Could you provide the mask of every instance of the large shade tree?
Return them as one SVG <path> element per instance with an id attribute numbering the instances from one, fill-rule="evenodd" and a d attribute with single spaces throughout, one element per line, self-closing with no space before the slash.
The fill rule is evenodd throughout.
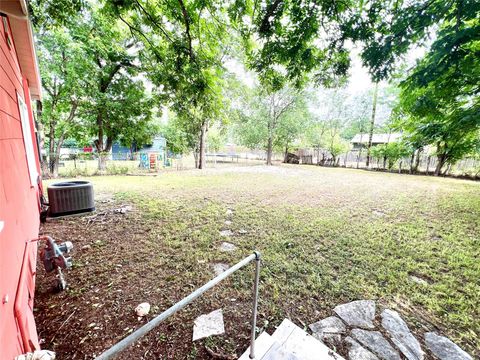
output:
<path id="1" fill-rule="evenodd" d="M 244 92 L 242 97 L 236 129 L 236 133 L 239 141 L 244 145 L 250 148 L 260 148 L 266 151 L 266 161 L 267 165 L 272 165 L 272 157 L 274 149 L 288 151 L 288 147 L 299 137 L 301 131 L 305 130 L 309 115 L 306 106 L 304 95 L 300 92 L 290 87 L 284 87 L 278 91 L 270 92 L 260 88 Z"/>
<path id="2" fill-rule="evenodd" d="M 94 9 L 89 16 L 75 25 L 75 40 L 82 44 L 84 53 L 89 62 L 88 72 L 83 74 L 84 80 L 87 84 L 86 99 L 89 108 L 84 110 L 84 119 L 90 135 L 95 137 L 94 144 L 98 154 L 99 162 L 99 170 L 104 171 L 106 166 L 106 158 L 112 147 L 114 141 L 119 140 L 124 132 L 128 133 L 133 127 L 139 132 L 144 132 L 146 127 L 150 126 L 152 103 L 141 80 L 137 77 L 141 70 L 137 60 L 138 44 L 130 35 L 123 24 L 117 20 Z"/>
<path id="3" fill-rule="evenodd" d="M 192 147 L 199 153 L 198 167 L 203 168 L 205 161 L 205 142 L 208 126 L 218 118 L 223 106 L 221 84 L 224 71 L 221 58 L 228 52 L 228 19 L 225 6 L 221 3 L 212 1 L 192 1 L 182 0 L 166 2 L 138 0 L 140 1 L 108 1 L 106 9 L 128 26 L 132 35 L 143 43 L 144 50 L 143 55 L 144 65 L 148 67 L 148 77 L 156 86 L 159 95 L 177 115 L 176 126 L 184 126 L 183 130 L 198 139 Z"/>
<path id="4" fill-rule="evenodd" d="M 430 144 L 436 148 L 437 162 L 435 175 L 441 174 L 445 164 L 453 164 L 464 156 L 470 154 L 476 150 L 480 141 L 480 20 L 480 3 L 469 1 L 455 1 L 448 7 L 437 4 L 439 10 L 445 15 L 439 26 L 436 38 L 427 54 L 414 68 L 408 77 L 401 85 L 402 90 L 400 99 L 399 114 L 400 120 L 397 126 L 407 132 L 407 140 L 418 149 Z"/>
<path id="5" fill-rule="evenodd" d="M 62 0 L 59 4 L 67 9 L 66 13 L 58 12 L 54 4 L 45 0 L 37 0 L 30 4 L 40 40 L 40 62 L 44 88 L 47 95 L 44 100 L 42 123 L 46 126 L 49 139 L 51 172 L 56 172 L 55 167 L 58 162 L 60 148 L 65 138 L 72 137 L 82 140 L 93 137 L 99 160 L 99 169 L 104 172 L 106 165 L 106 155 L 111 149 L 113 142 L 119 140 L 125 143 L 133 140 L 140 146 L 152 136 L 151 115 L 153 106 L 151 98 L 145 90 L 141 76 L 142 69 L 138 53 L 140 49 L 135 38 L 131 36 L 124 24 L 96 6 L 73 0 Z"/>
<path id="6" fill-rule="evenodd" d="M 85 60 L 80 44 L 75 43 L 66 29 L 62 28 L 53 28 L 44 32 L 37 43 L 40 69 L 42 76 L 42 86 L 44 90 L 43 103 L 40 120 L 44 128 L 48 145 L 48 171 L 50 176 L 57 177 L 60 154 L 60 150 L 65 140 L 78 135 L 80 125 L 79 106 L 84 96 L 83 73 L 88 65 Z"/>

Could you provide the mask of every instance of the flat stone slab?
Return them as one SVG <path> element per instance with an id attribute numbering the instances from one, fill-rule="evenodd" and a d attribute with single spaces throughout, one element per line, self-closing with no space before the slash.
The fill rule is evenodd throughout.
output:
<path id="1" fill-rule="evenodd" d="M 224 224 L 228 226 L 232 224 L 232 221 L 228 220 L 225 220 Z"/>
<path id="2" fill-rule="evenodd" d="M 345 360 L 341 356 L 333 352 L 330 348 L 307 333 L 288 319 L 284 319 L 272 335 L 272 337 L 288 353 L 293 355 L 300 360 Z M 274 360 L 282 360 L 288 358 L 279 358 L 275 357 Z"/>
<path id="3" fill-rule="evenodd" d="M 373 321 L 375 317 L 376 306 L 374 301 L 370 300 L 360 300 L 336 306 L 333 310 L 344 322 L 353 327 L 359 327 L 369 329 L 373 329 L 374 327 Z"/>
<path id="4" fill-rule="evenodd" d="M 348 338 L 345 338 L 345 342 L 350 346 L 348 354 L 349 360 L 379 360 L 379 358 L 371 352 L 363 347 L 358 342 L 354 340 L 350 337 L 346 337 Z"/>
<path id="5" fill-rule="evenodd" d="M 417 276 L 413 275 L 409 275 L 409 279 L 414 282 L 421 285 L 429 285 L 428 281 L 425 280 Z"/>
<path id="6" fill-rule="evenodd" d="M 227 237 L 229 237 L 233 235 L 233 232 L 231 230 L 227 229 L 228 230 L 224 230 L 220 231 L 220 236 Z"/>
<path id="7" fill-rule="evenodd" d="M 226 242 L 222 242 L 220 246 L 220 250 L 226 252 L 230 252 L 236 250 L 237 247 L 233 244 Z"/>
<path id="8" fill-rule="evenodd" d="M 424 335 L 426 345 L 429 350 L 440 360 L 473 360 L 473 358 L 467 353 L 449 339 L 434 332 L 429 332 Z"/>
<path id="9" fill-rule="evenodd" d="M 376 355 L 383 360 L 402 360 L 397 350 L 395 350 L 379 331 L 371 331 L 360 329 L 353 329 L 351 333 L 352 337 L 365 347 Z"/>
<path id="10" fill-rule="evenodd" d="M 130 205 L 124 205 L 119 208 L 113 210 L 114 213 L 118 213 L 123 214 L 127 213 L 128 211 L 132 211 L 133 209 L 134 208 Z"/>
<path id="11" fill-rule="evenodd" d="M 219 335 L 225 333 L 223 317 L 223 313 L 222 309 L 218 309 L 208 314 L 202 315 L 196 318 L 194 322 L 193 333 L 193 341 L 214 335 Z"/>
<path id="12" fill-rule="evenodd" d="M 313 333 L 312 336 L 323 343 L 327 344 L 325 345 L 330 345 L 335 346 L 336 344 L 340 344 L 342 341 L 342 336 L 341 334 L 331 333 L 322 333 L 324 334 L 318 333 Z"/>
<path id="13" fill-rule="evenodd" d="M 315 323 L 309 325 L 309 329 L 310 328 L 312 332 L 320 332 L 339 333 L 343 334 L 346 330 L 346 327 L 344 323 L 338 318 L 334 316 L 329 316 L 331 317 L 326 318 Z"/>
<path id="14" fill-rule="evenodd" d="M 424 360 L 424 353 L 421 348 L 420 344 L 417 339 L 413 336 L 404 320 L 400 316 L 397 312 L 386 308 L 381 314 L 383 327 L 389 334 L 393 342 L 408 360 Z"/>
<path id="15" fill-rule="evenodd" d="M 244 235 L 248 233 L 248 231 L 244 229 L 240 229 L 238 232 L 239 234 Z"/>
<path id="16" fill-rule="evenodd" d="M 341 334 L 344 334 L 346 331 L 346 327 L 344 323 L 338 318 L 334 316 L 326 318 L 315 323 L 308 325 L 313 334 L 313 336 L 317 338 L 322 341 L 327 339 L 332 340 L 341 340 Z"/>
<path id="17" fill-rule="evenodd" d="M 220 275 L 222 273 L 228 269 L 230 267 L 226 264 L 222 263 L 218 263 L 213 265 L 213 269 L 216 276 Z"/>

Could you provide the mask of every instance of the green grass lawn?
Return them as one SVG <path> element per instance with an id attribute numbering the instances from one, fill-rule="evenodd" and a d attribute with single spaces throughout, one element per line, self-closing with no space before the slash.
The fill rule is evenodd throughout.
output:
<path id="1" fill-rule="evenodd" d="M 480 356 L 480 183 L 459 180 L 307 166 L 258 167 L 254 166 L 165 173 L 155 176 L 109 176 L 88 178 L 94 185 L 99 213 L 94 220 L 78 217 L 48 222 L 42 231 L 63 240 L 72 240 L 77 248 L 74 254 L 75 267 L 67 274 L 71 289 L 54 297 L 48 294 L 49 281 L 41 272 L 38 279 L 37 318 L 41 337 L 65 359 L 99 352 L 141 325 L 131 310 L 140 302 L 147 301 L 152 304 L 154 313 L 159 313 L 214 276 L 211 265 L 220 262 L 232 265 L 254 250 L 259 250 L 264 258 L 261 276 L 259 326 L 271 332 L 286 316 L 301 326 L 309 324 L 331 314 L 331 309 L 338 304 L 357 299 L 376 299 L 381 305 L 399 310 L 419 339 L 426 330 L 439 330 L 475 356 Z M 222 353 L 240 355 L 248 345 L 248 327 L 253 267 L 237 274 L 148 336 L 128 353 L 133 358 L 158 356 L 203 357 L 205 345 Z M 224 308 L 226 332 L 224 336 L 191 344 L 192 319 L 219 307 Z M 52 305 L 67 317 L 75 309 L 76 315 L 69 325 L 73 330 L 65 335 L 55 331 L 64 319 L 56 319 L 50 310 Z M 123 204 L 133 205 L 133 211 L 124 215 L 112 214 L 109 210 Z M 219 252 L 221 241 L 233 242 L 239 249 L 231 253 Z M 235 233 L 231 238 L 220 237 L 220 230 L 230 229 Z M 226 210 L 232 208 L 233 214 L 227 217 Z M 224 223 L 227 218 L 233 222 L 228 226 Z"/>

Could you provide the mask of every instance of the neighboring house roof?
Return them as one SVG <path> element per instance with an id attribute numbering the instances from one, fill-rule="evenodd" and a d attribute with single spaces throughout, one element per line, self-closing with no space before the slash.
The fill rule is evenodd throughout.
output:
<path id="1" fill-rule="evenodd" d="M 27 79 L 31 97 L 34 99 L 41 99 L 41 83 L 37 59 L 35 51 L 33 34 L 31 26 L 28 19 L 28 12 L 25 0 L 0 0 L 0 11 L 8 16 L 14 44 L 17 56 L 23 77 Z"/>
<path id="2" fill-rule="evenodd" d="M 400 139 L 402 135 L 402 133 L 393 133 L 389 134 L 373 134 L 372 139 L 372 143 L 379 144 L 387 143 L 392 142 L 398 141 L 399 137 Z M 350 142 L 356 144 L 368 144 L 369 140 L 369 134 L 365 133 L 363 134 L 356 134 Z"/>

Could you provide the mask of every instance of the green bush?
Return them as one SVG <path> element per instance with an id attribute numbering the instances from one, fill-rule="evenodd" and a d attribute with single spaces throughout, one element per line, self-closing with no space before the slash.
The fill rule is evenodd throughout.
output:
<path id="1" fill-rule="evenodd" d="M 387 166 L 390 171 L 393 168 L 397 161 L 409 155 L 411 151 L 405 143 L 401 142 L 394 142 L 390 143 L 374 146 L 371 150 L 372 157 L 379 159 L 387 159 Z"/>
<path id="2" fill-rule="evenodd" d="M 85 167 L 79 167 L 77 168 L 73 168 L 67 169 L 66 168 L 64 172 L 62 172 L 61 177 L 73 178 L 81 176 L 89 176 L 96 175 L 97 173 L 97 169 L 89 169 Z"/>
<path id="3" fill-rule="evenodd" d="M 107 166 L 107 174 L 110 175 L 124 175 L 128 173 L 129 172 L 129 168 L 126 166 L 121 166 L 114 164 L 116 163 L 112 163 Z"/>

